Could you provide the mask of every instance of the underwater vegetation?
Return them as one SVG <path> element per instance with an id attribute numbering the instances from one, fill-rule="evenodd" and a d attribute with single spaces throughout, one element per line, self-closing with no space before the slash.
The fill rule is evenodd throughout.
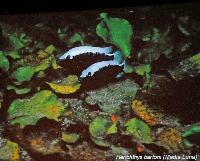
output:
<path id="1" fill-rule="evenodd" d="M 0 49 L 0 160 L 6 161 L 115 161 L 117 155 L 138 155 L 161 156 L 166 154 L 177 155 L 194 155 L 200 156 L 200 144 L 199 140 L 200 132 L 200 83 L 200 51 L 199 6 L 186 5 L 176 6 L 149 7 L 128 9 L 124 8 L 98 11 L 86 11 L 63 13 L 53 13 L 36 15 L 0 15 L 0 35 L 2 42 Z M 26 23 L 27 19 L 31 19 L 30 23 Z M 123 160 L 131 160 L 129 157 Z"/>

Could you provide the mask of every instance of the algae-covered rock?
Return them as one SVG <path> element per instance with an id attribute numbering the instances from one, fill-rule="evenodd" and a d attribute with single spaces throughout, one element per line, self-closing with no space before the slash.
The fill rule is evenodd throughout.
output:
<path id="1" fill-rule="evenodd" d="M 198 53 L 182 61 L 174 68 L 169 70 L 169 72 L 171 75 L 173 79 L 178 80 L 176 81 L 182 80 L 188 77 L 194 77 L 199 75 L 200 71 L 200 53 Z"/>
<path id="2" fill-rule="evenodd" d="M 46 117 L 49 119 L 59 120 L 58 119 L 58 117 L 63 113 L 64 109 L 65 109 L 63 104 L 58 100 L 57 96 L 50 91 L 46 90 L 44 90 L 35 94 L 35 95 L 28 99 L 17 99 L 13 101 L 9 107 L 8 111 L 9 115 L 8 119 L 9 123 L 9 124 L 14 125 L 19 124 L 21 128 L 25 127 L 27 125 L 35 125 L 40 118 Z"/>
<path id="3" fill-rule="evenodd" d="M 97 116 L 101 116 L 105 118 L 110 119 L 110 115 L 104 112 L 98 111 L 90 111 L 87 106 L 88 105 L 85 105 L 83 101 L 79 99 L 73 98 L 67 98 L 62 100 L 65 105 L 65 102 L 69 102 L 70 110 L 66 112 L 65 111 L 64 117 L 64 121 L 63 123 L 65 127 L 68 126 L 69 126 L 69 124 L 79 123 L 81 122 L 83 124 L 88 126 Z"/>
<path id="4" fill-rule="evenodd" d="M 69 153 L 71 158 L 76 161 L 108 161 L 107 156 L 109 153 L 107 151 L 99 149 L 100 148 L 94 148 L 96 147 L 92 146 L 86 142 L 81 143 L 83 144 L 79 144 L 76 146 L 69 146 L 68 144 L 67 148 L 69 149 Z"/>
<path id="5" fill-rule="evenodd" d="M 133 81 L 128 79 L 124 81 L 123 81 L 113 84 L 111 84 L 106 87 L 92 91 L 87 92 L 88 96 L 85 100 L 89 105 L 93 105 L 97 104 L 102 111 L 112 114 L 115 113 L 119 114 L 121 112 L 121 108 L 122 104 L 129 104 L 131 100 L 135 97 L 136 93 L 140 86 Z"/>

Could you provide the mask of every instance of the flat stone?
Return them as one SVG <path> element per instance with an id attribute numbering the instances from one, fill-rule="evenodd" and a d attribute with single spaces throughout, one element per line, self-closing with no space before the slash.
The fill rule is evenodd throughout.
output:
<path id="1" fill-rule="evenodd" d="M 85 102 L 90 105 L 94 105 L 97 104 L 102 111 L 107 113 L 114 114 L 120 114 L 122 109 L 122 105 L 130 105 L 132 100 L 135 98 L 138 88 L 139 90 L 139 85 L 134 82 L 133 80 L 127 79 L 124 81 L 119 82 L 112 84 L 110 84 L 106 87 L 105 87 L 95 90 L 87 92 L 87 96 L 88 95 L 85 99 Z"/>

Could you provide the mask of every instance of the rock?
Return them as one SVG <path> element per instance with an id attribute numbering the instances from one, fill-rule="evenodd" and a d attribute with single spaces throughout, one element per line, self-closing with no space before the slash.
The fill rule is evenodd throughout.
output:
<path id="1" fill-rule="evenodd" d="M 174 128 L 168 128 L 164 130 L 158 134 L 157 139 L 157 144 L 164 147 L 165 148 L 171 153 L 176 153 L 184 150 L 182 135 L 181 133 L 178 129 Z"/>
<path id="2" fill-rule="evenodd" d="M 69 145 L 67 146 L 69 150 L 69 154 L 72 158 L 73 160 L 80 161 L 78 160 L 85 161 L 107 161 L 106 155 L 106 151 L 105 151 L 98 149 L 95 148 L 90 146 L 85 142 L 83 142 L 83 144 L 78 145 L 74 147 L 69 146 Z"/>
<path id="3" fill-rule="evenodd" d="M 7 161 L 7 160 L 12 161 L 20 161 L 20 152 L 19 154 L 20 150 L 18 144 L 9 140 L 5 140 L 7 141 L 0 147 L 0 160 Z"/>
<path id="4" fill-rule="evenodd" d="M 71 110 L 65 113 L 64 118 L 62 125 L 65 127 L 67 127 L 72 124 L 80 123 L 80 122 L 86 125 L 89 125 L 95 117 L 100 116 L 105 116 L 109 117 L 111 116 L 105 113 L 106 112 L 96 111 L 90 111 L 87 107 L 82 100 L 75 98 L 68 98 L 66 99 L 62 99 L 62 101 L 65 105 L 64 101 L 69 102 Z"/>
<path id="5" fill-rule="evenodd" d="M 194 55 L 178 63 L 175 68 L 169 70 L 169 73 L 174 80 L 178 81 L 183 80 L 189 77 L 194 77 L 199 75 L 200 71 L 200 53 L 198 53 Z"/>
<path id="6" fill-rule="evenodd" d="M 135 97 L 136 94 L 138 89 L 139 89 L 139 85 L 137 84 L 132 80 L 126 79 L 128 80 L 123 81 L 113 84 L 111 84 L 106 87 L 105 87 L 95 90 L 87 92 L 87 96 L 88 95 L 85 100 L 86 103 L 90 105 L 94 105 L 97 104 L 102 111 L 111 114 L 120 114 L 122 110 L 120 106 L 130 104 L 131 100 Z"/>
<path id="7" fill-rule="evenodd" d="M 141 119 L 147 123 L 147 124 L 151 126 L 160 125 L 164 125 L 172 127 L 178 126 L 178 125 L 180 126 L 179 120 L 176 118 L 170 115 L 167 115 L 161 110 L 156 109 L 151 107 L 143 102 L 139 100 L 134 100 L 132 104 L 132 108 L 135 115 L 136 115 Z"/>
<path id="8" fill-rule="evenodd" d="M 1 147 L 5 144 L 6 140 L 3 136 L 2 134 L 3 132 L 3 126 L 1 122 L 0 124 L 0 147 Z"/>
<path id="9" fill-rule="evenodd" d="M 33 158 L 32 159 L 28 152 L 24 150 L 24 149 L 20 147 L 20 154 L 21 158 L 20 156 L 21 161 L 35 161 Z"/>

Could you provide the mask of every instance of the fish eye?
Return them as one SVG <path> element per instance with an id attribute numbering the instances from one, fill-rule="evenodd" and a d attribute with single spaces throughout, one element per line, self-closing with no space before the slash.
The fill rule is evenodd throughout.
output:
<path id="1" fill-rule="evenodd" d="M 86 75 L 91 76 L 91 72 L 90 72 Z"/>

